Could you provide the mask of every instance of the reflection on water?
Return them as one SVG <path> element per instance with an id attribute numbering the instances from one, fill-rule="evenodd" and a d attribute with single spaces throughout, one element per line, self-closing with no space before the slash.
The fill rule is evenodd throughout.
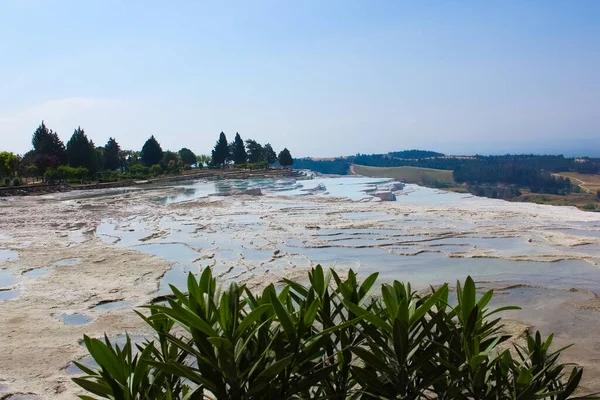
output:
<path id="1" fill-rule="evenodd" d="M 81 262 L 81 258 L 71 258 L 69 259 L 61 260 L 55 263 L 54 265 L 57 266 L 73 266 L 78 264 Z"/>
<path id="2" fill-rule="evenodd" d="M 15 251 L 8 249 L 0 249 L 0 263 L 4 262 L 17 260 L 19 257 L 19 253 Z"/>
<path id="3" fill-rule="evenodd" d="M 196 275 L 200 275 L 200 268 L 192 266 L 186 265 L 177 264 L 164 274 L 160 281 L 158 295 L 164 295 L 172 293 L 170 286 L 171 285 L 175 286 L 181 290 L 187 287 L 187 278 L 190 272 Z"/>
<path id="4" fill-rule="evenodd" d="M 65 324 L 65 325 L 72 326 L 84 325 L 92 321 L 92 317 L 82 314 L 75 313 L 73 314 L 67 314 L 63 313 L 58 315 L 58 318 L 62 320 Z"/>
<path id="5" fill-rule="evenodd" d="M 0 288 L 3 288 L 12 286 L 19 282 L 19 278 L 14 275 L 10 270 L 4 269 L 6 270 L 0 270 Z"/>
<path id="6" fill-rule="evenodd" d="M 2 301 L 14 299 L 18 297 L 20 293 L 20 289 L 14 289 L 10 290 L 0 290 L 0 301 Z"/>
<path id="7" fill-rule="evenodd" d="M 291 269 L 320 264 L 326 267 L 353 268 L 363 275 L 378 271 L 382 280 L 396 279 L 410 281 L 417 287 L 455 281 L 470 275 L 480 282 L 525 284 L 556 288 L 596 289 L 600 284 L 600 271 L 591 263 L 575 259 L 580 256 L 589 258 L 600 254 L 600 244 L 586 244 L 575 247 L 555 244 L 544 236 L 546 228 L 542 220 L 537 229 L 528 227 L 523 233 L 509 220 L 502 216 L 482 221 L 414 213 L 399 207 L 385 208 L 383 203 L 374 211 L 372 205 L 346 202 L 294 201 L 288 196 L 334 196 L 357 200 L 369 197 L 368 192 L 379 186 L 389 185 L 390 180 L 346 177 L 342 178 L 323 178 L 301 181 L 264 179 L 197 182 L 184 186 L 176 196 L 161 199 L 163 203 L 175 203 L 207 196 L 217 193 L 224 194 L 259 187 L 267 197 L 259 202 L 234 202 L 234 208 L 219 208 L 205 207 L 192 208 L 194 217 L 178 213 L 160 216 L 142 216 L 116 221 L 103 221 L 98 227 L 97 234 L 103 241 L 156 256 L 175 263 L 174 267 L 165 274 L 159 285 L 160 294 L 168 293 L 170 284 L 185 289 L 188 272 L 196 274 L 209 265 L 223 281 L 253 279 L 268 275 L 285 276 Z M 475 201 L 496 202 L 407 184 L 397 198 L 397 202 L 433 205 L 463 205 Z M 598 223 L 575 223 L 554 229 L 563 229 L 564 233 L 584 236 L 589 229 L 592 240 L 600 231 Z M 510 228 L 497 230 L 498 223 Z"/>
<path id="8" fill-rule="evenodd" d="M 134 249 L 141 252 L 149 254 L 172 261 L 184 264 L 189 264 L 200 257 L 200 254 L 195 251 L 191 248 L 184 244 L 178 243 L 163 243 L 157 244 L 140 245 L 132 247 Z"/>
<path id="9" fill-rule="evenodd" d="M 51 272 L 49 268 L 38 268 L 27 272 L 22 275 L 28 278 L 38 278 L 43 277 L 47 275 Z"/>
<path id="10" fill-rule="evenodd" d="M 213 195 L 229 195 L 243 192 L 250 189 L 260 189 L 266 195 L 271 196 L 320 195 L 326 195 L 354 200 L 359 200 L 371 198 L 366 192 L 371 191 L 378 185 L 389 183 L 390 179 L 345 177 L 341 178 L 321 178 L 298 181 L 294 179 L 258 179 L 236 180 L 224 180 L 213 182 L 200 181 L 181 186 L 181 192 L 175 195 L 161 198 L 158 200 L 164 204 L 176 203 L 203 198 Z"/>
<path id="11" fill-rule="evenodd" d="M 215 195 L 225 196 L 243 192 L 250 189 L 260 189 L 265 196 L 299 196 L 312 195 L 338 197 L 357 201 L 374 199 L 372 195 L 377 190 L 387 191 L 393 188 L 390 184 L 394 179 L 355 177 L 336 177 L 334 178 L 317 178 L 297 181 L 293 179 L 251 179 L 237 180 L 233 179 L 213 181 L 198 181 L 181 185 L 177 194 L 158 198 L 157 201 L 162 204 L 172 204 L 204 198 Z M 397 191 L 396 201 L 408 204 L 444 204 L 468 200 L 474 197 L 469 194 L 463 194 L 428 188 L 412 184 L 407 184 L 402 191 Z"/>

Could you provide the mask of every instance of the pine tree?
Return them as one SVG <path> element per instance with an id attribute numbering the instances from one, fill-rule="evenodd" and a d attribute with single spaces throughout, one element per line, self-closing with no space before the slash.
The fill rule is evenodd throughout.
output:
<path id="1" fill-rule="evenodd" d="M 50 131 L 45 124 L 43 120 L 38 127 L 34 132 L 32 139 L 32 145 L 36 153 L 43 154 L 47 149 L 47 145 L 50 139 Z"/>
<path id="2" fill-rule="evenodd" d="M 105 170 L 116 170 L 122 167 L 121 162 L 121 152 L 119 144 L 117 143 L 115 139 L 111 137 L 108 141 L 104 147 L 103 158 L 103 164 Z"/>
<path id="3" fill-rule="evenodd" d="M 141 160 L 144 165 L 149 166 L 159 164 L 162 159 L 163 155 L 163 151 L 160 145 L 153 135 L 145 143 L 142 148 L 141 153 Z"/>
<path id="4" fill-rule="evenodd" d="M 274 164 L 277 160 L 277 155 L 275 151 L 273 149 L 270 143 L 266 143 L 264 147 L 264 157 L 267 162 L 269 165 Z"/>
<path id="5" fill-rule="evenodd" d="M 244 142 L 238 132 L 236 135 L 233 144 L 233 149 L 232 153 L 233 157 L 233 162 L 237 165 L 241 164 L 245 164 L 248 160 L 248 158 L 245 147 Z"/>
<path id="6" fill-rule="evenodd" d="M 82 128 L 78 127 L 74 132 L 67 144 L 67 154 L 68 164 L 72 167 L 85 167 L 91 172 L 95 172 L 97 169 L 97 157 L 96 150 L 93 143 L 87 137 L 87 136 Z"/>
<path id="7" fill-rule="evenodd" d="M 258 163 L 265 160 L 263 147 L 259 143 L 249 138 L 246 142 L 246 148 L 248 156 L 248 163 Z"/>
<path id="8" fill-rule="evenodd" d="M 284 148 L 279 154 L 278 158 L 281 166 L 285 167 L 293 165 L 293 159 L 288 149 Z"/>
<path id="9" fill-rule="evenodd" d="M 55 132 L 47 128 L 43 120 L 34 133 L 32 139 L 32 144 L 36 155 L 45 156 L 48 158 L 54 158 L 59 163 L 66 163 L 66 152 L 64 143 L 63 143 Z"/>
<path id="10" fill-rule="evenodd" d="M 226 136 L 224 132 L 220 132 L 219 138 L 212 151 L 212 155 L 211 162 L 213 166 L 223 166 L 224 168 L 226 162 L 230 157 L 229 147 Z"/>

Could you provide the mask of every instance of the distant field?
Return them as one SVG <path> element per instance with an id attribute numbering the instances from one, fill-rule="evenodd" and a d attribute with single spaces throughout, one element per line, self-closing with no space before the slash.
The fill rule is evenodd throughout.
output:
<path id="1" fill-rule="evenodd" d="M 522 196 L 514 199 L 513 201 L 517 201 L 530 202 L 540 204 L 545 204 L 561 206 L 574 206 L 587 211 L 600 211 L 600 205 L 596 197 L 595 193 L 573 193 L 566 195 L 556 195 L 533 193 L 528 190 L 522 189 Z"/>
<path id="2" fill-rule="evenodd" d="M 576 184 L 583 188 L 595 193 L 596 191 L 600 190 L 600 175 L 596 174 L 582 174 L 574 172 L 562 172 L 554 175 L 568 177 L 574 185 Z"/>
<path id="3" fill-rule="evenodd" d="M 435 169 L 405 166 L 399 167 L 371 167 L 352 164 L 351 169 L 355 174 L 370 177 L 392 178 L 405 183 L 427 184 L 431 186 L 450 186 L 455 185 L 452 171 Z"/>

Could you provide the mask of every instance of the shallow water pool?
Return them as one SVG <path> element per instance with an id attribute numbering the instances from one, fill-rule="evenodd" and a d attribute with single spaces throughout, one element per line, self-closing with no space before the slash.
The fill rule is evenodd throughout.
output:
<path id="1" fill-rule="evenodd" d="M 19 257 L 19 253 L 13 250 L 7 249 L 0 249 L 0 263 L 4 262 L 17 260 Z"/>

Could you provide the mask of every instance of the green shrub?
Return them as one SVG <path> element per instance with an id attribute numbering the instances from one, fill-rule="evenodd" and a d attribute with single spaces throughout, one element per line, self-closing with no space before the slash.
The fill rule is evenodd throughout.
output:
<path id="1" fill-rule="evenodd" d="M 10 178 L 6 177 L 5 179 L 4 177 L 4 184 L 5 186 L 9 186 L 11 181 Z"/>
<path id="2" fill-rule="evenodd" d="M 45 173 L 44 176 L 44 181 L 50 183 L 54 183 L 59 180 L 59 174 L 56 168 L 48 168 Z"/>
<path id="3" fill-rule="evenodd" d="M 589 211 L 594 210 L 596 209 L 596 205 L 592 203 L 588 203 L 583 206 L 582 207 L 583 210 L 587 210 Z"/>
<path id="4" fill-rule="evenodd" d="M 489 291 L 477 299 L 475 284 L 469 276 L 462 286 L 457 282 L 458 304 L 452 308 L 448 303 L 448 284 L 421 296 L 404 283 L 383 284 L 375 297 L 369 294 L 378 274 L 370 275 L 361 285 L 352 270 L 344 281 L 333 271 L 326 273 L 319 265 L 309 273 L 310 286 L 287 280 L 279 293 L 272 284 L 257 295 L 233 282 L 224 293 L 219 290 L 209 267 L 204 270 L 199 281 L 190 273 L 186 295 L 172 286 L 173 295 L 166 305 L 148 305 L 149 315 L 138 313 L 155 332 L 158 338 L 137 346 L 137 355 L 129 339 L 123 348 L 113 347 L 108 338 L 103 341 L 84 336 L 86 347 L 99 366 L 96 371 L 76 364 L 86 374 L 73 380 L 86 390 L 102 398 L 121 399 L 387 399 L 566 399 L 576 390 L 582 375 L 582 369 L 574 368 L 568 374 L 565 365 L 558 362 L 561 351 L 551 352 L 552 336 L 543 341 L 539 333 L 528 335 L 526 345 L 514 345 L 514 354 L 506 349 L 508 337 L 502 335 L 500 319 L 491 316 L 510 307 L 494 310 L 487 309 L 493 293 Z"/>
<path id="5" fill-rule="evenodd" d="M 157 176 L 161 174 L 162 173 L 162 169 L 160 165 L 159 164 L 155 164 L 150 167 L 150 172 L 153 176 Z"/>
<path id="6" fill-rule="evenodd" d="M 130 167 L 130 173 L 136 176 L 147 175 L 150 173 L 149 168 L 141 165 L 139 164 L 135 164 Z"/>
<path id="7" fill-rule="evenodd" d="M 12 185 L 17 187 L 21 185 L 21 182 L 19 178 L 14 178 L 12 182 Z"/>
<path id="8" fill-rule="evenodd" d="M 259 161 L 261 162 L 251 163 L 236 164 L 235 163 L 234 168 L 239 169 L 248 169 L 252 170 L 267 169 L 268 165 L 267 161 Z"/>

